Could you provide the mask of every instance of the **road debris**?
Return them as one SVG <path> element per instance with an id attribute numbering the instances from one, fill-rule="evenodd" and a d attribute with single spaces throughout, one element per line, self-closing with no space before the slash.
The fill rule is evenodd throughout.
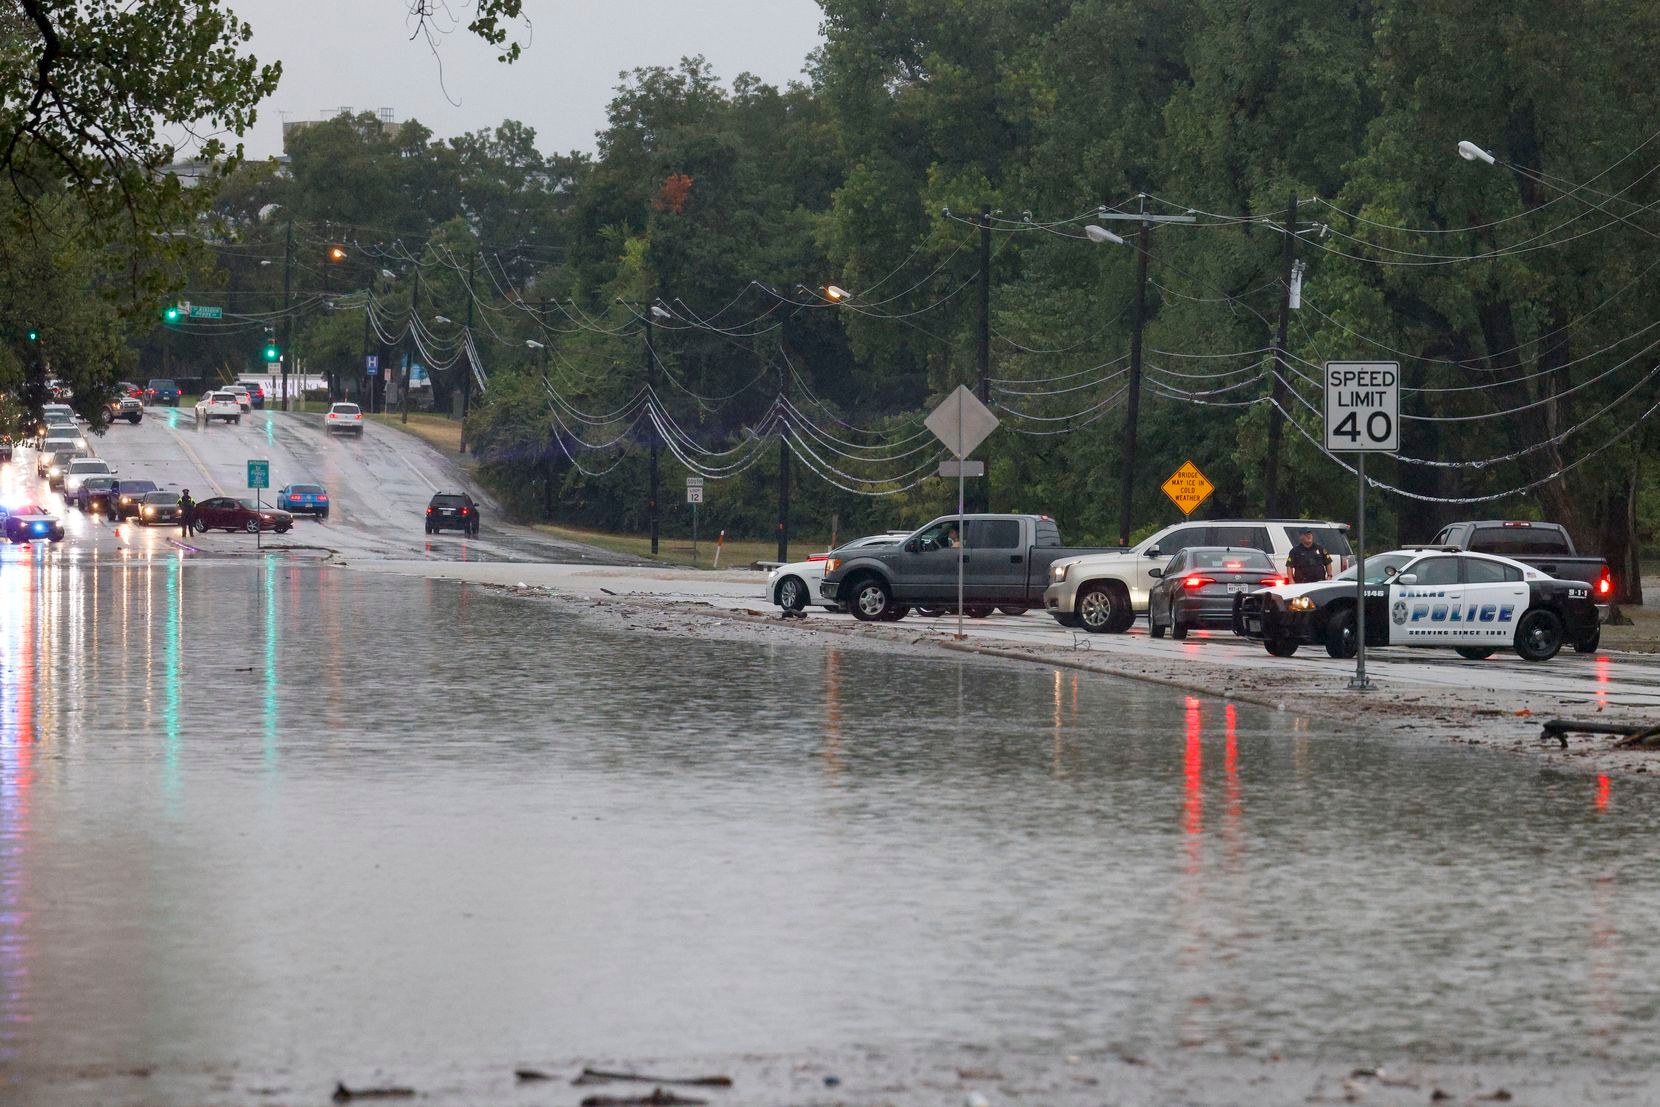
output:
<path id="1" fill-rule="evenodd" d="M 670 1085 L 709 1087 L 730 1087 L 734 1084 L 731 1076 L 721 1075 L 681 1078 L 674 1078 L 645 1074 L 591 1069 L 585 1067 L 579 1076 L 571 1082 L 575 1085 L 581 1085 L 625 1081 Z"/>
<path id="2" fill-rule="evenodd" d="M 348 1088 L 343 1082 L 338 1082 L 332 1098 L 335 1102 L 342 1103 L 354 1100 L 375 1100 L 413 1098 L 416 1094 L 413 1088 L 393 1086 L 353 1089 Z"/>
<path id="3" fill-rule="evenodd" d="M 681 1096 L 658 1086 L 651 1093 L 641 1096 L 608 1096 L 598 1095 L 586 1097 L 580 1101 L 580 1107 L 700 1107 L 707 1104 L 707 1100 Z"/>

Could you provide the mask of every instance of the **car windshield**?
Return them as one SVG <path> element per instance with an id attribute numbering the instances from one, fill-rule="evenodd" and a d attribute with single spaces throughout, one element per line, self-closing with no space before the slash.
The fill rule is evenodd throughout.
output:
<path id="1" fill-rule="evenodd" d="M 1417 554 L 1382 554 L 1367 558 L 1365 563 L 1367 584 L 1384 583 L 1391 579 L 1407 564 L 1415 558 Z M 1358 564 L 1337 575 L 1336 579 L 1354 581 Z"/>
<path id="2" fill-rule="evenodd" d="M 107 477 L 91 477 L 85 481 L 83 487 L 90 491 L 105 490 L 110 488 L 114 483 L 113 478 Z"/>
<path id="3" fill-rule="evenodd" d="M 100 459 L 78 459 L 70 464 L 70 471 L 74 473 L 107 473 L 109 469 L 108 464 Z"/>
<path id="4" fill-rule="evenodd" d="M 323 490 L 320 485 L 310 484 L 295 484 L 290 487 L 290 492 L 297 494 L 306 494 L 313 495 L 321 493 Z"/>
<path id="5" fill-rule="evenodd" d="M 153 482 L 146 480 L 129 480 L 120 481 L 120 491 L 130 496 L 137 496 L 153 491 L 156 487 Z"/>
<path id="6" fill-rule="evenodd" d="M 180 497 L 178 493 L 166 492 L 153 492 L 144 497 L 144 503 L 155 505 L 175 505 L 179 503 Z"/>
<path id="7" fill-rule="evenodd" d="M 1274 566 L 1266 553 L 1255 549 L 1197 549 L 1188 551 L 1188 569 L 1235 570 L 1271 570 Z"/>
<path id="8" fill-rule="evenodd" d="M 462 506 L 466 503 L 464 497 L 457 495 L 438 495 L 433 497 L 431 502 L 432 506 L 449 507 L 455 507 Z"/>
<path id="9" fill-rule="evenodd" d="M 238 499 L 235 502 L 242 507 L 249 510 L 258 511 L 263 509 L 256 506 L 255 502 L 251 499 Z"/>
<path id="10" fill-rule="evenodd" d="M 162 389 L 172 389 L 176 386 L 172 380 L 159 379 L 150 381 L 148 387 L 159 390 Z"/>

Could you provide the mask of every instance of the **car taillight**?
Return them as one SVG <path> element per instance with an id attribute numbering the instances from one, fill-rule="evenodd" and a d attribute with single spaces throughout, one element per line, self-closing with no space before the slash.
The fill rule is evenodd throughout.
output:
<path id="1" fill-rule="evenodd" d="M 1612 591 L 1612 581 L 1611 572 L 1605 567 L 1603 572 L 1596 585 L 1596 590 L 1599 596 L 1608 596 Z"/>
<path id="2" fill-rule="evenodd" d="M 1283 585 L 1290 583 L 1288 579 L 1275 576 L 1262 578 L 1259 582 L 1261 585 L 1270 587 Z"/>
<path id="3" fill-rule="evenodd" d="M 1215 583 L 1214 579 L 1210 577 L 1195 575 L 1186 577 L 1183 582 L 1183 587 L 1190 589 L 1197 589 L 1209 584 Z"/>
<path id="4" fill-rule="evenodd" d="M 426 514 L 430 515 L 434 511 L 433 507 L 429 506 L 426 510 Z"/>
<path id="5" fill-rule="evenodd" d="M 464 506 L 459 509 L 459 513 L 464 516 L 469 514 L 470 509 Z"/>
<path id="6" fill-rule="evenodd" d="M 828 555 L 810 555 L 805 559 L 809 562 L 824 561 L 828 560 Z"/>
<path id="7" fill-rule="evenodd" d="M 326 494 L 320 493 L 315 497 L 318 502 L 326 502 L 328 498 Z"/>

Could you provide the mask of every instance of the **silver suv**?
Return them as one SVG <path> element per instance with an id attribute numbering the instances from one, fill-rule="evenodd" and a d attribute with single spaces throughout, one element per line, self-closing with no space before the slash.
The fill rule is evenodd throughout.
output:
<path id="1" fill-rule="evenodd" d="M 1353 555 L 1347 539 L 1348 525 L 1328 520 L 1191 520 L 1165 527 L 1139 544 L 1121 551 L 1088 555 L 1052 564 L 1050 583 L 1044 594 L 1044 608 L 1062 625 L 1102 633 L 1122 633 L 1147 611 L 1149 591 L 1156 578 L 1149 571 L 1163 569 L 1174 554 L 1190 547 L 1246 547 L 1264 550 L 1282 568 L 1301 530 L 1313 529 L 1316 542 L 1332 556 L 1334 574 L 1349 566 Z"/>

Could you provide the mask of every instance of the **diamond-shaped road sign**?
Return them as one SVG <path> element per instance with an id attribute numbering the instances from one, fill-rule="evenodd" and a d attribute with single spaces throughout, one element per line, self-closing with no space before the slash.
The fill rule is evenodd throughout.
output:
<path id="1" fill-rule="evenodd" d="M 957 458 L 964 459 L 993 432 L 999 424 L 998 418 L 965 386 L 960 385 L 925 419 L 925 426 L 948 447 Z"/>
<path id="2" fill-rule="evenodd" d="M 1189 514 L 1212 493 L 1213 485 L 1189 459 L 1163 483 L 1162 490 L 1183 512 L 1184 516 Z"/>

